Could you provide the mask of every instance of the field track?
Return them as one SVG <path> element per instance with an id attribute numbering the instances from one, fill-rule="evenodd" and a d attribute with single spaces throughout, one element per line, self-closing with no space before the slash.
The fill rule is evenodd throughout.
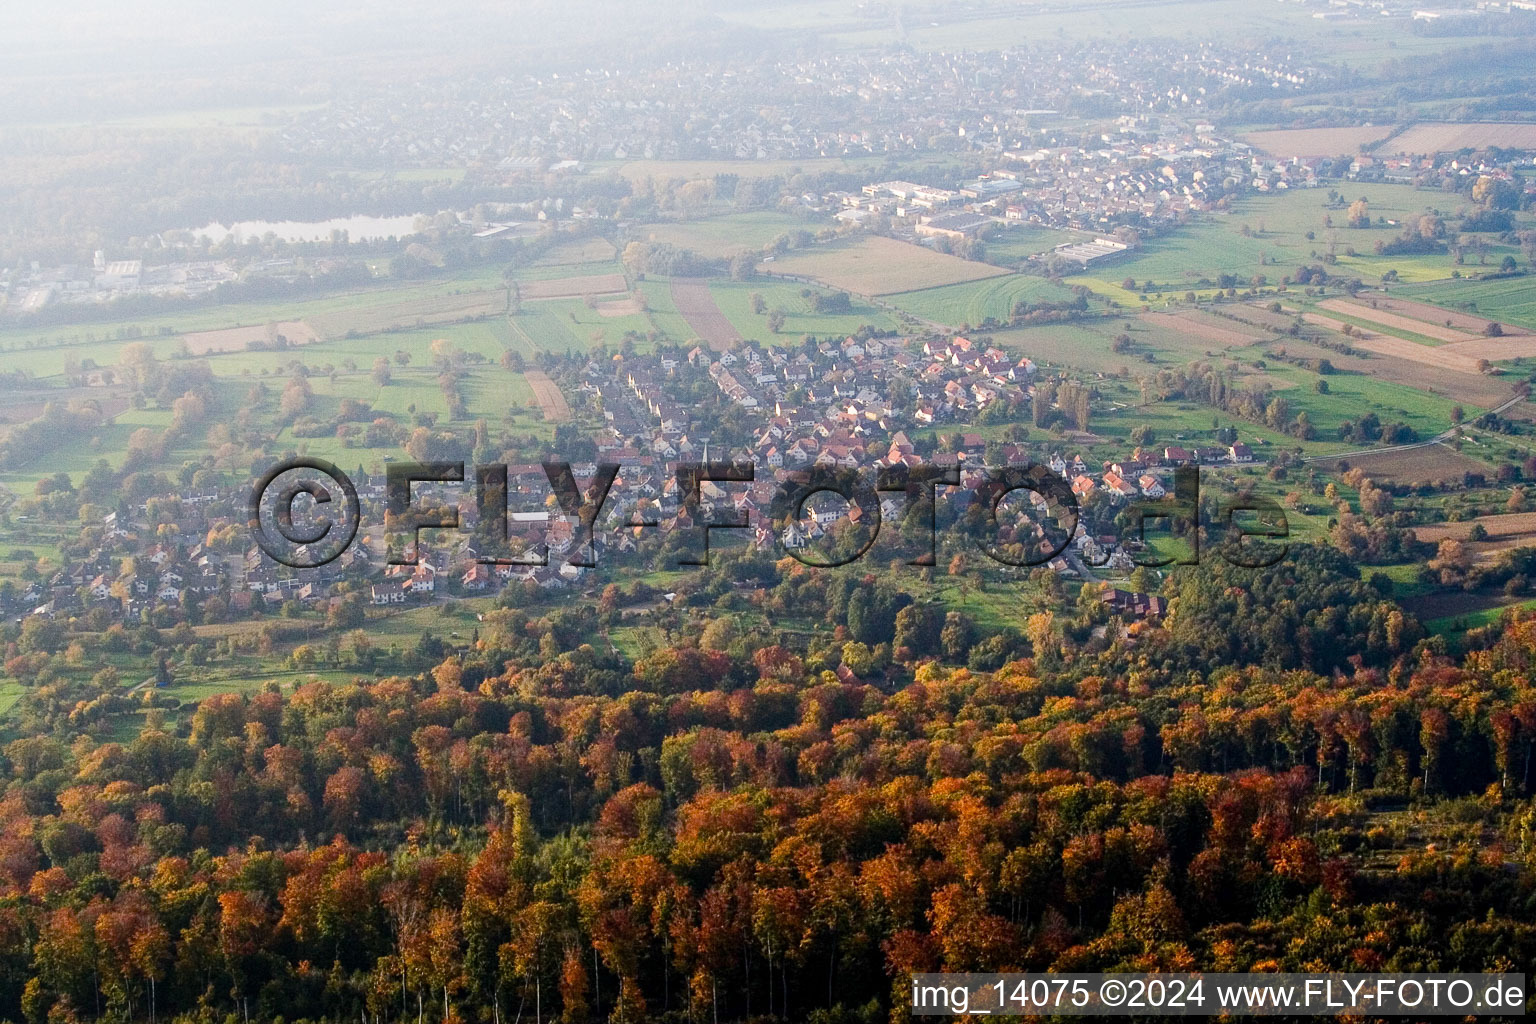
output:
<path id="1" fill-rule="evenodd" d="M 706 280 L 698 278 L 672 278 L 670 285 L 671 298 L 677 310 L 697 336 L 716 351 L 726 351 L 741 337 L 727 317 L 719 310 Z"/>

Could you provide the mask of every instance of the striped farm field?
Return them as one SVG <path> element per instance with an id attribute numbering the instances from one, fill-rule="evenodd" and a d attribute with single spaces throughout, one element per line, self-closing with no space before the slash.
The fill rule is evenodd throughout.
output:
<path id="1" fill-rule="evenodd" d="M 1339 299 L 1329 299 L 1319 303 L 1321 308 L 1346 315 L 1391 329 L 1422 335 L 1444 343 L 1474 341 L 1474 335 L 1435 323 L 1404 316 L 1363 303 Z"/>
<path id="2" fill-rule="evenodd" d="M 1477 359 L 1452 351 L 1453 346 L 1435 346 L 1422 344 L 1386 333 L 1357 328 L 1350 343 L 1356 347 L 1388 357 L 1422 364 L 1426 366 L 1468 374 L 1479 374 Z M 1302 317 L 1308 323 L 1342 333 L 1347 324 L 1339 320 L 1319 314 L 1307 312 Z"/>
<path id="3" fill-rule="evenodd" d="M 1373 307 L 1429 323 L 1438 323 L 1470 334 L 1481 335 L 1489 322 L 1489 318 L 1445 308 L 1424 302 L 1392 296 L 1369 295 L 1369 301 Z M 1529 329 L 1515 324 L 1501 323 L 1504 335 L 1521 335 L 1531 333 Z M 1360 296 L 1363 301 L 1368 296 Z"/>

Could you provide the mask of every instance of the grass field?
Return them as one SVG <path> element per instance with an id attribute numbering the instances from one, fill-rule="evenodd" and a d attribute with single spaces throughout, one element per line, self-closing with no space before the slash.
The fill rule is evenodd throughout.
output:
<path id="1" fill-rule="evenodd" d="M 1231 419 L 1200 403 L 1172 401 L 1142 407 L 1137 377 L 1154 375 L 1157 367 L 1201 361 L 1219 368 L 1234 368 L 1239 383 L 1248 388 L 1265 385 L 1289 404 L 1294 414 L 1304 411 L 1319 433 L 1317 439 L 1306 446 L 1312 454 L 1348 448 L 1335 437 L 1338 426 L 1373 410 L 1385 423 L 1404 422 L 1425 438 L 1449 428 L 1454 399 L 1360 373 L 1330 374 L 1328 394 L 1317 392 L 1318 373 L 1263 358 L 1268 341 L 1225 349 L 1210 337 L 1184 328 L 1180 321 L 1155 315 L 1128 319 L 1118 318 L 990 332 L 995 344 L 1049 367 L 1068 367 L 1119 379 L 1098 384 L 1112 415 L 1096 417 L 1092 432 L 1113 436 L 1128 434 L 1130 427 L 1143 422 L 1165 436 L 1210 431 L 1212 418 Z M 1245 422 L 1239 425 L 1244 434 L 1286 447 L 1296 447 L 1296 439 Z M 1113 350 L 1114 337 L 1121 334 L 1131 337 L 1131 351 L 1118 353 Z"/>
<path id="2" fill-rule="evenodd" d="M 1507 610 L 1525 610 L 1536 606 L 1536 599 L 1523 601 L 1501 599 L 1492 604 L 1465 612 L 1431 619 L 1424 622 L 1426 629 L 1433 634 L 1454 638 L 1467 631 L 1497 623 Z"/>
<path id="3" fill-rule="evenodd" d="M 79 480 L 99 459 L 104 459 L 115 468 L 121 467 L 126 456 L 131 435 L 139 428 L 146 427 L 158 432 L 164 430 L 171 422 L 171 411 L 152 409 L 135 410 L 131 409 L 118 415 L 114 421 L 101 427 L 81 443 L 71 444 L 41 452 L 34 461 L 14 471 L 0 475 L 0 483 L 14 491 L 30 492 L 38 480 L 64 471 Z M 169 457 L 175 461 L 195 455 L 194 445 L 171 452 Z"/>
<path id="4" fill-rule="evenodd" d="M 781 234 L 802 229 L 814 230 L 819 226 L 777 212 L 763 211 L 729 214 L 691 222 L 654 224 L 636 228 L 632 235 L 647 241 L 661 242 L 693 250 L 709 257 L 724 258 L 745 251 L 760 251 Z"/>
<path id="5" fill-rule="evenodd" d="M 654 328 L 677 342 L 687 341 L 694 337 L 694 333 L 675 306 L 671 297 L 670 283 L 665 279 L 650 279 L 639 283 L 639 289 L 647 299 L 648 317 Z"/>
<path id="6" fill-rule="evenodd" d="M 1184 327 L 1179 319 L 1156 314 L 1147 316 L 1103 318 L 1072 323 L 1030 327 L 988 332 L 1000 345 L 1023 354 L 1044 365 L 1065 366 L 1107 374 L 1118 374 L 1123 368 L 1130 377 L 1155 374 L 1158 365 L 1181 365 L 1194 361 L 1210 361 L 1220 366 L 1237 359 L 1251 360 L 1262 355 L 1257 347 L 1228 351 L 1223 345 Z M 1114 337 L 1121 334 L 1131 337 L 1131 349 L 1126 352 L 1113 352 Z"/>
<path id="7" fill-rule="evenodd" d="M 1016 354 L 1026 356 L 1043 366 L 1064 366 L 1106 374 L 1117 374 L 1122 367 L 1132 374 L 1138 372 L 1138 357 L 1133 354 L 1114 353 L 1111 348 L 1113 335 L 1129 325 L 1127 321 L 1117 320 L 1110 322 L 1087 322 L 994 331 L 987 333 L 999 347 Z"/>
<path id="8" fill-rule="evenodd" d="M 1397 237 L 1404 224 L 1432 208 L 1451 215 L 1461 202 L 1438 191 L 1419 190 L 1410 186 L 1372 183 L 1341 187 L 1347 201 L 1366 198 L 1373 218 L 1383 217 L 1398 224 L 1357 230 L 1348 228 L 1346 210 L 1326 208 L 1326 189 L 1295 190 L 1246 198 L 1234 204 L 1230 213 L 1213 214 L 1168 235 L 1149 239 L 1134 254 L 1070 279 L 1068 283 L 1086 283 L 1105 296 L 1127 304 L 1139 303 L 1149 281 L 1157 289 L 1181 294 L 1187 289 L 1206 296 L 1211 288 L 1200 281 L 1214 282 L 1222 274 L 1233 274 L 1244 287 L 1258 274 L 1273 284 L 1300 265 L 1318 263 L 1333 249 L 1340 273 L 1354 273 L 1370 284 L 1394 269 L 1404 282 L 1447 279 L 1456 268 L 1449 253 L 1426 256 L 1376 256 L 1373 251 L 1375 243 Z M 1135 292 L 1120 287 L 1127 277 L 1138 283 Z"/>
<path id="9" fill-rule="evenodd" d="M 613 272 L 616 268 L 610 264 L 607 272 L 593 273 L 582 272 L 571 276 L 519 282 L 519 295 L 523 301 L 528 301 L 580 297 L 618 293 L 627 290 L 627 280 L 622 272 Z"/>
<path id="10" fill-rule="evenodd" d="M 1047 252 L 1059 245 L 1082 240 L 1086 236 L 1079 232 L 1063 231 L 1031 225 L 1013 225 L 1008 226 L 984 241 L 987 262 L 1000 266 L 1012 268 L 1026 260 L 1031 256 Z"/>
<path id="11" fill-rule="evenodd" d="M 1306 411 L 1321 435 L 1332 433 L 1342 422 L 1357 420 L 1367 412 L 1374 411 L 1384 423 L 1403 422 L 1414 428 L 1423 439 L 1450 428 L 1453 402 L 1403 385 L 1356 375 L 1336 375 L 1329 377 L 1329 394 L 1320 394 L 1312 387 L 1318 375 L 1294 367 L 1270 367 L 1269 373 L 1280 380 L 1291 380 L 1296 386 L 1283 392 L 1293 410 Z"/>
<path id="12" fill-rule="evenodd" d="M 510 348 L 530 359 L 540 351 L 583 350 L 602 340 L 616 349 L 625 324 L 643 332 L 651 328 L 645 315 L 607 319 L 574 300 L 534 304 L 517 316 L 334 340 L 283 352 L 233 352 L 206 357 L 215 375 L 215 413 L 210 422 L 226 419 L 248 405 L 246 394 L 259 381 L 268 387 L 268 407 L 255 410 L 258 420 L 272 417 L 276 408 L 272 404 L 293 360 L 308 365 L 314 400 L 308 414 L 322 422 L 336 415 L 343 398 L 357 399 L 407 425 L 417 413 L 433 413 L 446 425 L 449 411 L 430 353 L 434 340 L 445 340 L 455 349 L 482 357 L 482 362 L 469 364 L 461 387 L 466 405 L 464 424 L 482 417 L 520 433 L 548 436 L 554 426 L 537 415 L 534 395 L 522 377 L 501 369 L 499 359 Z M 0 476 L 0 486 L 24 494 L 41 478 L 63 470 L 78 481 L 100 458 L 115 467 L 122 466 L 132 434 L 142 427 L 161 433 L 171 424 L 171 411 L 159 408 L 131 409 L 118 404 L 115 417 L 75 444 L 40 453 L 37 460 Z M 299 438 L 284 430 L 277 437 L 307 454 L 351 462 L 370 450 L 354 448 L 334 436 Z M 157 466 L 169 469 L 207 456 L 203 427 L 188 433 Z M 392 382 L 382 389 L 372 380 L 371 363 L 380 356 L 391 360 Z M 100 396 L 97 389 L 56 389 L 64 401 Z M 411 363 L 404 367 L 394 360 L 397 352 L 410 353 Z M 588 333 L 599 325 L 606 331 L 600 340 Z"/>
<path id="13" fill-rule="evenodd" d="M 1393 137 L 1393 125 L 1378 125 L 1261 131 L 1247 133 L 1242 139 L 1269 155 L 1280 158 L 1305 157 L 1332 157 L 1370 152 L 1380 156 L 1400 154 L 1428 155 L 1497 146 L 1516 149 L 1536 147 L 1536 125 L 1520 123 L 1474 122 L 1450 123 L 1421 122 L 1409 125 Z"/>
<path id="14" fill-rule="evenodd" d="M 163 314 L 114 319 L 108 306 L 99 319 L 73 325 L 0 328 L 0 356 L 6 369 L 20 369 L 42 378 L 62 373 L 66 359 L 91 360 L 102 366 L 114 365 L 123 346 L 134 340 L 145 340 L 161 358 L 168 358 L 180 347 L 180 334 L 292 321 L 328 322 L 345 330 L 366 327 L 365 318 L 379 318 L 379 310 L 388 308 L 392 315 L 410 315 L 409 306 L 420 304 L 417 314 L 429 309 L 439 311 L 490 300 L 485 291 L 500 289 L 500 273 L 495 267 L 477 267 L 457 276 L 430 282 L 363 288 L 323 296 L 282 301 L 196 306 Z"/>
<path id="15" fill-rule="evenodd" d="M 939 253 L 918 245 L 877 236 L 867 236 L 854 240 L 847 240 L 791 252 L 758 268 L 765 273 L 800 275 L 818 280 L 836 288 L 863 295 L 884 295 L 998 276 L 1005 272 L 998 268 Z"/>
<path id="16" fill-rule="evenodd" d="M 897 323 L 887 311 L 855 298 L 851 303 L 852 313 L 846 315 L 816 314 L 810 300 L 800 294 L 806 286 L 768 281 L 741 282 L 716 280 L 710 282 L 709 289 L 719 309 L 743 338 L 754 339 L 766 344 L 782 344 L 808 334 L 820 337 L 848 335 L 867 325 L 882 329 L 895 329 Z M 777 336 L 768 329 L 768 316 L 751 313 L 751 298 L 754 293 L 761 295 L 769 311 L 777 310 L 784 313 L 785 323 Z M 814 289 L 824 294 L 826 289 Z"/>
<path id="17" fill-rule="evenodd" d="M 893 305 L 916 316 L 952 327 L 978 324 L 989 317 L 1004 322 L 1011 316 L 1015 304 L 1021 301 L 1069 301 L 1074 297 L 1070 290 L 1041 277 L 1022 275 L 1010 275 L 965 283 L 902 293 L 887 297 Z"/>

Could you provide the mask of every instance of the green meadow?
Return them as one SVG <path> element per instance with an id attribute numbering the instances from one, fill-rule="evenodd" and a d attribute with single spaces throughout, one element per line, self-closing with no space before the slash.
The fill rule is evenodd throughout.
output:
<path id="1" fill-rule="evenodd" d="M 782 344 L 795 341 L 807 334 L 823 337 L 852 334 L 865 325 L 883 329 L 893 329 L 898 325 L 887 311 L 858 299 L 851 300 L 850 314 L 819 314 L 814 311 L 812 300 L 801 294 L 804 285 L 763 281 L 712 281 L 710 290 L 716 304 L 742 337 L 768 344 Z M 784 325 L 776 336 L 768 327 L 768 314 L 774 311 L 784 313 Z M 751 301 L 754 294 L 761 295 L 767 312 L 760 314 L 752 313 Z M 813 288 L 814 292 L 825 295 L 831 292 L 825 288 Z"/>
<path id="2" fill-rule="evenodd" d="M 1181 294 L 1188 289 L 1206 297 L 1218 276 L 1232 273 L 1243 288 L 1260 275 L 1273 285 L 1300 266 L 1321 263 L 1331 252 L 1336 262 L 1329 272 L 1356 275 L 1371 285 L 1393 270 L 1403 282 L 1438 281 L 1473 268 L 1457 267 L 1451 254 L 1384 256 L 1374 254 L 1375 243 L 1390 241 L 1425 213 L 1434 211 L 1450 221 L 1466 203 L 1463 197 L 1402 185 L 1375 183 L 1340 183 L 1337 188 L 1346 204 L 1365 198 L 1374 224 L 1368 228 L 1347 227 L 1347 208 L 1327 208 L 1327 188 L 1297 189 L 1243 198 L 1233 203 L 1229 211 L 1200 215 L 1194 222 L 1167 235 L 1146 239 L 1135 253 L 1069 278 L 1067 283 L 1086 284 L 1100 294 L 1127 305 L 1137 305 L 1150 290 Z M 1514 249 L 1495 245 L 1488 258 L 1493 265 Z M 1126 278 L 1136 282 L 1136 289 L 1123 288 Z M 1389 223 L 1377 226 L 1376 218 L 1385 218 Z"/>
<path id="3" fill-rule="evenodd" d="M 924 319 L 956 328 L 978 324 L 989 317 L 1006 323 L 1018 302 L 1068 302 L 1074 297 L 1071 291 L 1040 276 L 1013 275 L 902 293 L 885 297 L 888 301 L 904 311 Z"/>

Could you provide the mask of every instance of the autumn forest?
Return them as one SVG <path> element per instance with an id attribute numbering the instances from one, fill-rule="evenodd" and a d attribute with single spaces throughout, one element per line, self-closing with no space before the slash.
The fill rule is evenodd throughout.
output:
<path id="1" fill-rule="evenodd" d="M 464 649 L 433 660 L 442 642 L 426 635 L 409 655 L 425 668 L 204 700 L 178 731 L 151 710 L 139 735 L 114 742 L 93 736 L 90 694 L 45 674 L 22 705 L 34 734 L 5 746 L 0 860 L 0 1017 L 21 1020 L 697 1021 L 775 1019 L 829 1022 L 903 1019 L 905 972 L 936 969 L 1522 970 L 1531 963 L 1536 690 L 1529 683 L 1536 619 L 1517 620 L 1466 655 L 1454 658 L 1331 553 L 1303 551 L 1268 573 L 1204 565 L 1180 575 L 1167 628 L 1097 647 L 1062 642 L 1080 623 L 1035 615 L 1008 661 L 989 671 L 964 667 L 967 625 L 852 578 L 785 563 L 779 583 L 751 592 L 761 608 L 815 605 L 835 623 L 836 663 L 883 661 L 869 682 L 830 670 L 827 650 L 798 655 L 761 637 L 713 627 L 627 663 L 581 642 L 585 628 L 620 599 L 533 616 L 505 598 Z M 11 660 L 49 658 L 35 629 L 11 645 Z M 753 568 L 745 556 L 711 571 L 739 575 Z"/>

